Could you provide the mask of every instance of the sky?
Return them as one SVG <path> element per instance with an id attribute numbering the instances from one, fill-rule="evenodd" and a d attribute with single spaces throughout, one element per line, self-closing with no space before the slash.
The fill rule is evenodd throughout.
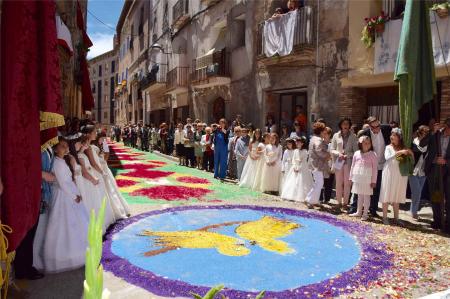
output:
<path id="1" fill-rule="evenodd" d="M 93 43 L 93 45 L 88 53 L 88 58 L 92 58 L 104 53 L 113 49 L 113 37 L 115 33 L 115 28 L 121 12 L 124 0 L 88 0 L 87 26 L 88 34 Z M 93 17 L 92 14 L 94 15 L 104 23 L 108 25 L 106 26 Z"/>

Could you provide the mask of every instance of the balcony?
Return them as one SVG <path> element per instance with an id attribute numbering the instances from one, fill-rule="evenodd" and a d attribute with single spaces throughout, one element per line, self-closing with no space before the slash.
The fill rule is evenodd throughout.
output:
<path id="1" fill-rule="evenodd" d="M 168 65 L 163 65 L 159 64 L 161 65 L 154 65 L 152 68 L 150 73 L 149 73 L 141 79 L 139 83 L 140 87 L 142 90 L 146 90 L 150 92 L 154 92 L 159 91 L 166 88 L 167 66 Z"/>
<path id="2" fill-rule="evenodd" d="M 265 22 L 263 22 L 258 25 L 257 45 L 257 52 L 259 65 L 262 66 L 278 65 L 283 64 L 297 66 L 308 65 L 314 63 L 314 46 L 315 38 L 314 34 L 315 23 L 314 21 L 313 8 L 309 6 L 306 6 L 298 9 L 293 41 L 293 47 L 292 51 L 289 55 L 283 56 L 276 55 L 268 58 L 265 54 L 264 43 L 265 45 L 264 30 Z"/>
<path id="3" fill-rule="evenodd" d="M 230 83 L 229 56 L 226 51 L 226 48 L 198 58 L 193 61 L 193 71 L 191 75 L 191 84 L 196 86 L 202 88 L 213 86 L 226 84 Z"/>
<path id="4" fill-rule="evenodd" d="M 187 0 L 178 0 L 176 4 L 173 7 L 173 20 L 172 25 L 175 29 L 179 29 L 180 28 L 189 20 L 189 1 Z"/>
<path id="5" fill-rule="evenodd" d="M 167 93 L 175 94 L 180 93 L 187 91 L 188 84 L 189 78 L 189 67 L 176 67 L 167 73 Z"/>

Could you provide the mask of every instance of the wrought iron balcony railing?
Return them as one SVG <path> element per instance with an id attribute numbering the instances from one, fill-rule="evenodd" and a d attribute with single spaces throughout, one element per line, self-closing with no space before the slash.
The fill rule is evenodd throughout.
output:
<path id="1" fill-rule="evenodd" d="M 223 50 L 216 51 L 208 55 L 203 56 L 198 58 L 193 61 L 193 66 L 192 81 L 200 81 L 205 80 L 211 77 L 230 77 L 229 60 L 229 56 L 226 51 L 226 49 L 221 49 Z"/>
<path id="2" fill-rule="evenodd" d="M 307 46 L 312 46 L 314 41 L 314 24 L 313 19 L 314 19 L 312 7 L 306 6 L 298 9 L 296 25 L 294 33 L 293 44 L 294 48 L 293 51 L 295 51 L 296 47 Z M 261 22 L 258 27 L 257 46 L 257 54 L 265 56 L 264 45 L 264 28 L 265 22 Z"/>
<path id="3" fill-rule="evenodd" d="M 167 90 L 171 90 L 175 89 L 179 87 L 186 87 L 188 86 L 189 74 L 189 67 L 176 67 L 167 73 Z"/>
<path id="4" fill-rule="evenodd" d="M 140 81 L 140 87 L 141 89 L 145 89 L 155 84 L 164 84 L 166 83 L 167 73 L 167 65 L 163 65 L 159 64 L 160 65 L 154 65 L 149 73 L 146 74 Z"/>

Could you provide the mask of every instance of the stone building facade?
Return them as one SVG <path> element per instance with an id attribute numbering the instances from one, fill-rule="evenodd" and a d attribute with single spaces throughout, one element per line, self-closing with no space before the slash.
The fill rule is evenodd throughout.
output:
<path id="1" fill-rule="evenodd" d="M 304 0 L 292 1 L 298 9 L 294 33 L 293 50 L 289 55 L 266 57 L 264 50 L 264 23 L 278 7 L 287 9 L 287 0 L 163 0 L 148 2 L 143 18 L 138 13 L 143 5 L 142 1 L 130 0 L 125 2 L 117 32 L 130 32 L 132 25 L 143 19 L 144 29 L 148 31 L 145 51 L 126 51 L 119 63 L 119 78 L 124 69 L 130 70 L 125 85 L 118 86 L 123 90 L 127 105 L 118 107 L 120 115 L 129 115 L 122 121 L 154 123 L 184 121 L 187 116 L 200 119 L 209 123 L 224 117 L 231 120 L 238 114 L 242 114 L 244 120 L 262 128 L 269 115 L 277 124 L 294 119 L 296 106 L 302 106 L 310 123 L 319 118 L 324 118 L 328 125 L 336 129 L 340 117 L 350 117 L 360 126 L 368 115 L 378 116 L 384 122 L 398 119 L 398 92 L 391 73 L 374 73 L 374 50 L 366 48 L 360 40 L 365 17 L 379 14 L 382 9 L 399 12 L 396 0 L 344 1 L 322 0 Z M 443 116 L 450 114 L 449 101 L 449 80 L 443 69 L 438 67 L 436 72 L 439 83 L 437 104 Z M 126 37 L 122 33 L 120 39 L 123 44 Z"/>
<path id="2" fill-rule="evenodd" d="M 92 91 L 95 103 L 94 109 L 92 112 L 92 118 L 102 124 L 114 124 L 115 122 L 114 115 L 115 117 L 114 108 L 115 99 L 114 97 L 115 89 L 118 82 L 118 66 L 117 47 L 114 47 L 114 49 L 89 60 L 89 68 Z"/>
<path id="3" fill-rule="evenodd" d="M 80 61 L 86 54 L 85 52 L 80 50 L 83 37 L 82 32 L 77 26 L 77 1 L 79 4 L 83 15 L 84 25 L 86 30 L 87 0 L 76 1 L 56 1 L 56 6 L 57 12 L 61 19 L 69 29 L 71 36 L 73 50 L 73 54 L 71 55 L 58 44 L 58 49 L 60 61 L 61 76 L 62 99 L 64 115 L 67 117 L 76 117 L 80 118 L 89 116 L 90 111 L 85 111 L 82 106 L 81 72 Z"/>

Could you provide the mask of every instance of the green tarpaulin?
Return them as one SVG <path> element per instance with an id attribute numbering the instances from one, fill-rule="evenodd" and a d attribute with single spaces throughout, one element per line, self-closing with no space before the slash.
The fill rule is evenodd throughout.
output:
<path id="1" fill-rule="evenodd" d="M 414 0 L 407 0 L 405 10 L 397 58 L 394 78 L 399 84 L 399 103 L 400 119 L 404 137 L 405 144 L 411 144 L 412 134 L 412 125 L 418 120 L 418 111 L 423 104 L 432 100 L 436 90 L 433 54 L 430 23 L 429 9 L 426 1 Z"/>

